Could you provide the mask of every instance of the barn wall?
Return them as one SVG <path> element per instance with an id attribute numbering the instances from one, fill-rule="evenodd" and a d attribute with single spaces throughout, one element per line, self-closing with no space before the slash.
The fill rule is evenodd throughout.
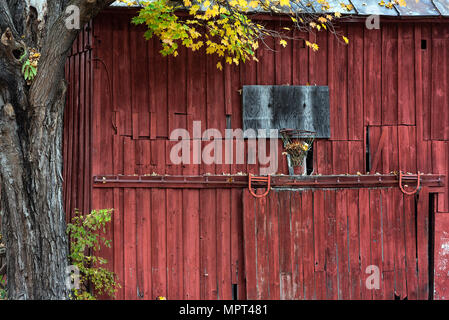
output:
<path id="1" fill-rule="evenodd" d="M 182 49 L 178 57 L 163 57 L 158 53 L 160 46 L 159 40 L 143 41 L 143 29 L 129 25 L 131 15 L 120 11 L 108 11 L 94 20 L 93 50 L 74 54 L 68 62 L 69 96 L 68 116 L 66 120 L 65 157 L 66 209 L 69 215 L 75 208 L 92 209 L 111 207 L 115 209 L 113 223 L 108 230 L 108 235 L 113 241 L 113 248 L 105 251 L 109 264 L 119 275 L 123 287 L 117 298 L 153 299 L 160 295 L 175 298 L 230 298 L 233 283 L 238 285 L 238 298 L 246 298 L 244 257 L 242 191 L 233 189 L 187 190 L 135 188 L 93 188 L 91 192 L 91 176 L 96 175 L 116 174 L 139 175 L 185 175 L 259 173 L 259 165 L 172 165 L 168 155 L 173 144 L 167 139 L 174 128 L 186 128 L 192 135 L 192 121 L 202 120 L 203 129 L 216 128 L 223 132 L 228 121 L 233 129 L 242 128 L 240 88 L 244 85 L 262 84 L 330 85 L 331 139 L 316 141 L 314 147 L 314 169 L 317 174 L 367 173 L 367 138 L 369 147 L 369 168 L 371 172 L 388 173 L 400 170 L 404 171 L 447 174 L 449 163 L 449 103 L 447 62 L 449 49 L 449 24 L 414 23 L 384 24 L 380 30 L 366 30 L 363 24 L 352 23 L 342 26 L 351 43 L 345 46 L 327 33 L 318 33 L 316 40 L 321 49 L 315 54 L 298 42 L 289 42 L 285 50 L 272 40 L 266 40 L 279 51 L 260 49 L 258 55 L 259 63 L 252 62 L 237 66 L 225 66 L 223 72 L 217 71 L 217 57 Z M 442 218 L 449 210 L 447 192 L 435 196 L 435 209 Z M 280 173 L 288 174 L 286 160 L 279 142 Z M 92 92 L 91 104 L 85 103 L 88 89 Z M 427 40 L 427 49 L 421 49 L 422 40 Z M 314 40 L 316 36 L 304 34 L 305 39 Z"/>
<path id="2" fill-rule="evenodd" d="M 66 80 L 68 85 L 67 96 L 67 101 L 64 118 L 63 169 L 64 189 L 63 193 L 66 215 L 68 220 L 74 215 L 75 208 L 84 213 L 89 211 L 91 198 L 92 177 L 91 170 L 91 149 L 92 125 L 91 118 L 92 114 L 91 110 L 92 104 L 92 70 L 91 65 L 92 53 L 91 49 L 92 37 L 92 29 L 91 25 L 87 25 L 82 31 L 74 44 L 66 64 Z"/>
<path id="3" fill-rule="evenodd" d="M 341 30 L 352 39 L 348 46 L 322 31 L 316 37 L 320 50 L 314 54 L 298 41 L 292 42 L 283 50 L 274 40 L 266 39 L 267 43 L 279 51 L 274 52 L 263 48 L 258 53 L 259 63 L 252 62 L 237 66 L 226 66 L 221 73 L 216 69 L 218 58 L 182 48 L 178 57 L 163 57 L 157 52 L 160 48 L 159 40 L 142 41 L 142 29 L 130 25 L 128 15 L 109 12 L 96 19 L 95 54 L 100 60 L 95 62 L 95 92 L 105 93 L 95 96 L 95 126 L 100 128 L 95 155 L 93 174 L 105 174 L 112 167 L 113 135 L 130 138 L 137 151 L 144 140 L 151 145 L 150 162 L 146 165 L 137 152 L 131 171 L 136 174 L 179 174 L 232 173 L 243 171 L 258 173 L 258 165 L 197 165 L 175 166 L 170 164 L 168 135 L 176 128 L 185 128 L 192 134 L 192 121 L 202 121 L 202 129 L 216 128 L 224 132 L 228 115 L 232 129 L 242 128 L 240 88 L 244 85 L 258 84 L 263 85 L 326 85 L 330 86 L 331 139 L 316 141 L 314 167 L 316 174 L 366 173 L 366 143 L 369 136 L 371 172 L 388 173 L 400 170 L 412 172 L 443 173 L 447 171 L 448 161 L 449 121 L 447 88 L 449 80 L 447 53 L 449 49 L 449 23 L 384 23 L 380 30 L 368 30 L 360 23 L 345 24 Z M 438 211 L 445 212 L 449 210 L 447 197 L 441 196 Z M 287 173 L 286 158 L 280 154 L 280 173 Z M 117 167 L 115 173 L 124 173 L 125 168 Z M 305 39 L 314 40 L 315 36 L 304 34 Z M 422 40 L 426 41 L 427 50 L 421 49 Z M 379 141 L 384 133 L 384 143 L 379 147 Z"/>
<path id="4" fill-rule="evenodd" d="M 360 300 L 429 299 L 428 250 L 429 239 L 428 235 L 429 211 L 425 208 L 429 200 L 426 191 L 422 191 L 416 208 L 414 196 L 403 195 L 398 188 L 361 188 L 357 189 L 273 190 L 266 198 L 254 199 L 247 190 L 244 194 L 244 227 L 247 291 L 249 299 L 295 299 Z M 371 281 L 375 266 L 380 277 L 379 286 L 376 290 L 369 289 L 365 282 L 374 285 Z"/>

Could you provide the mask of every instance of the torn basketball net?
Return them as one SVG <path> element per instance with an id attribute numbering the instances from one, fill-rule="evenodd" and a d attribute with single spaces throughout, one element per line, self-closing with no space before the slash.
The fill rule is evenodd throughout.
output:
<path id="1" fill-rule="evenodd" d="M 285 151 L 282 153 L 285 155 L 289 155 L 292 167 L 304 167 L 304 161 L 308 153 L 311 149 L 315 138 L 315 132 L 295 129 L 283 129 L 279 131 L 283 142 Z"/>

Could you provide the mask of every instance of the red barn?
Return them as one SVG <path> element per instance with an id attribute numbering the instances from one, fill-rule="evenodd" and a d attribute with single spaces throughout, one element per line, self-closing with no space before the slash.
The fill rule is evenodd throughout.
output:
<path id="1" fill-rule="evenodd" d="M 135 9 L 112 8 L 99 15 L 81 34 L 67 63 L 68 99 L 65 121 L 64 157 L 65 205 L 69 217 L 77 207 L 84 212 L 94 209 L 114 208 L 113 220 L 107 231 L 114 245 L 103 251 L 110 269 L 117 273 L 123 288 L 117 293 L 120 299 L 154 299 L 158 296 L 177 299 L 449 299 L 449 182 L 449 1 L 421 1 L 406 8 L 375 12 L 374 6 L 363 6 L 362 1 L 353 1 L 353 14 L 338 25 L 351 41 L 346 45 L 326 32 L 302 35 L 319 45 L 319 51 L 313 52 L 300 41 L 290 41 L 284 50 L 275 39 L 266 40 L 273 49 L 261 48 L 258 52 L 258 61 L 216 70 L 217 57 L 182 49 L 177 58 L 159 55 L 159 39 L 143 40 L 143 29 L 129 24 Z M 201 121 L 203 129 L 236 129 L 244 127 L 242 91 L 247 85 L 329 87 L 329 137 L 315 139 L 308 164 L 312 175 L 290 175 L 281 139 L 278 140 L 278 174 L 271 176 L 268 196 L 255 198 L 248 189 L 248 174 L 260 175 L 260 163 L 173 164 L 169 154 L 176 143 L 168 138 L 174 129 L 183 128 L 193 137 L 193 121 Z M 365 22 L 368 14 L 381 13 L 380 29 L 367 29 Z M 283 17 L 259 17 L 276 28 L 289 24 Z M 379 287 L 369 280 L 379 271 Z M 400 188 L 398 172 L 406 173 Z M 264 190 L 266 181 L 254 184 Z"/>

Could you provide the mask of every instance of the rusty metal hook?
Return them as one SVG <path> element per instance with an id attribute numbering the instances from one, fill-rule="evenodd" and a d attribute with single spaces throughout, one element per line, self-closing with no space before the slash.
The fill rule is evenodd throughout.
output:
<path id="1" fill-rule="evenodd" d="M 271 185 L 271 176 L 269 175 L 266 177 L 257 177 L 251 174 L 249 174 L 249 183 L 248 187 L 250 192 L 254 197 L 259 198 L 266 197 L 270 191 Z M 262 194 L 256 194 L 254 190 L 253 192 L 252 183 L 253 181 L 260 182 L 266 182 L 267 184 L 266 191 Z"/>
<path id="2" fill-rule="evenodd" d="M 409 195 L 413 195 L 417 193 L 420 187 L 420 176 L 422 175 L 418 170 L 417 177 L 417 183 L 416 188 L 412 191 L 406 191 L 402 185 L 403 175 L 402 171 L 399 171 L 399 185 L 400 189 L 404 194 Z"/>

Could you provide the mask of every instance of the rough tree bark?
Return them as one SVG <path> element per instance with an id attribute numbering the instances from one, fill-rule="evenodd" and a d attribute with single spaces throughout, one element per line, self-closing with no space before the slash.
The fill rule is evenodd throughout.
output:
<path id="1" fill-rule="evenodd" d="M 65 284 L 67 260 L 67 246 L 66 227 L 62 196 L 62 132 L 66 85 L 64 79 L 64 67 L 67 56 L 79 30 L 68 30 L 64 21 L 67 17 L 65 10 L 68 5 L 77 5 L 80 10 L 80 26 L 85 24 L 113 0 L 41 0 L 41 10 L 30 5 L 30 0 L 0 0 L 0 185 L 2 233 L 7 247 L 7 280 L 8 298 L 13 299 L 65 299 L 69 296 Z M 37 75 L 31 85 L 27 84 L 21 72 L 21 56 L 32 48 L 37 49 L 41 54 Z"/>

